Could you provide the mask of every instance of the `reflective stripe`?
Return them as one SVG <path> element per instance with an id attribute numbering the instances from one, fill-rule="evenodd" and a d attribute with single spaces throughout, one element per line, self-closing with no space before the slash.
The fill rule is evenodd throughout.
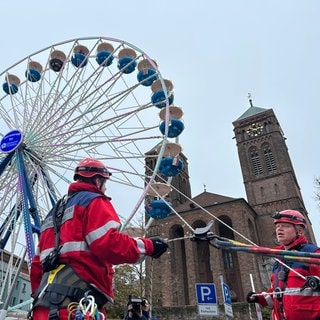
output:
<path id="1" fill-rule="evenodd" d="M 109 221 L 109 222 L 100 227 L 93 231 L 89 233 L 86 237 L 86 239 L 89 245 L 96 240 L 102 237 L 111 229 L 115 229 L 119 230 L 121 225 L 121 224 L 115 221 Z"/>
<path id="2" fill-rule="evenodd" d="M 85 241 L 81 241 L 75 242 L 75 241 L 73 242 L 68 242 L 64 243 L 60 252 L 63 254 L 77 251 L 79 252 L 81 251 L 88 252 L 90 251 L 88 246 L 86 242 Z"/>
<path id="3" fill-rule="evenodd" d="M 73 218 L 74 214 L 74 206 L 73 206 L 66 208 L 64 212 L 63 219 L 62 217 L 61 225 L 67 221 Z M 48 216 L 44 221 L 41 227 L 41 232 L 42 232 L 48 229 L 53 228 L 53 219 L 52 215 L 50 216 Z"/>
<path id="4" fill-rule="evenodd" d="M 140 254 L 143 254 L 143 256 L 146 252 L 145 246 L 143 241 L 140 239 L 135 238 L 135 239 L 137 243 L 137 244 Z"/>
<path id="5" fill-rule="evenodd" d="M 273 300 L 269 293 L 265 292 L 262 292 L 262 294 L 266 301 L 268 305 L 268 307 L 273 308 L 274 304 Z"/>
<path id="6" fill-rule="evenodd" d="M 89 252 L 89 249 L 87 243 L 84 241 L 80 241 L 78 242 L 68 242 L 64 243 L 60 251 L 61 254 L 63 254 L 75 252 Z M 43 261 L 46 257 L 54 248 L 55 247 L 53 247 L 42 251 L 40 255 L 40 260 Z"/>
<path id="7" fill-rule="evenodd" d="M 318 291 L 314 291 L 310 288 L 305 288 L 302 292 L 301 290 L 300 292 L 301 288 L 289 288 L 285 291 L 285 295 L 296 296 L 320 296 L 320 292 Z"/>

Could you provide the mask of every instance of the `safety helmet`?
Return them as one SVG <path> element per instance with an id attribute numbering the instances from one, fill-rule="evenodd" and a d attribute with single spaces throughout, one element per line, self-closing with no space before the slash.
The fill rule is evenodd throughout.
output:
<path id="1" fill-rule="evenodd" d="M 98 160 L 90 158 L 86 158 L 86 159 L 81 160 L 75 169 L 74 178 L 72 179 L 77 180 L 78 175 L 79 176 L 87 178 L 90 178 L 96 175 L 98 175 L 106 179 L 109 179 L 112 174 L 102 162 Z"/>
<path id="2" fill-rule="evenodd" d="M 299 211 L 293 210 L 283 210 L 285 211 L 277 212 L 271 216 L 274 220 L 274 224 L 281 223 L 281 222 L 288 223 L 296 225 L 301 225 L 305 228 L 307 228 L 306 221 L 304 217 Z"/>

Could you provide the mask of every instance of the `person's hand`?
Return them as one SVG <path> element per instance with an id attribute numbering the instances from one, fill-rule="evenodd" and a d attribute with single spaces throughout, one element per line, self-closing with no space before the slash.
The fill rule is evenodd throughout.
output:
<path id="1" fill-rule="evenodd" d="M 142 319 L 143 315 L 142 310 L 141 308 L 139 311 L 133 309 L 132 303 L 127 306 L 128 310 L 128 317 L 126 318 L 131 319 L 133 319 L 135 314 L 136 317 L 138 317 L 138 319 Z"/>
<path id="2" fill-rule="evenodd" d="M 160 237 L 151 237 L 150 240 L 152 240 L 154 248 L 153 252 L 151 256 L 153 258 L 158 258 L 164 253 L 165 253 L 168 248 L 168 245 L 166 241 Z"/>
<path id="3" fill-rule="evenodd" d="M 150 304 L 149 304 L 148 300 L 144 299 L 142 304 L 141 305 L 142 310 L 146 312 L 148 312 L 150 308 Z"/>
<path id="4" fill-rule="evenodd" d="M 259 298 L 255 295 L 256 293 L 257 292 L 250 291 L 249 293 L 248 291 L 247 297 L 246 299 L 248 303 L 256 303 L 258 299 Z"/>

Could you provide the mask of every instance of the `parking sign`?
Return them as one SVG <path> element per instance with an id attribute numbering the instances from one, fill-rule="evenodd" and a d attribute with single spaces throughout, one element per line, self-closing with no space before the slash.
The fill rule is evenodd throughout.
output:
<path id="1" fill-rule="evenodd" d="M 223 286 L 223 290 L 224 302 L 229 305 L 231 305 L 231 296 L 229 286 L 225 283 L 223 283 L 222 286 Z"/>
<path id="2" fill-rule="evenodd" d="M 212 283 L 203 283 L 201 284 L 196 284 L 196 294 L 197 298 L 199 315 L 208 316 L 213 316 L 218 315 L 217 297 L 216 292 L 216 288 L 214 284 Z"/>
<path id="3" fill-rule="evenodd" d="M 217 303 L 216 290 L 215 285 L 212 283 L 207 283 L 205 284 L 196 284 L 197 302 L 201 304 L 211 303 Z"/>
<path id="4" fill-rule="evenodd" d="M 230 290 L 228 285 L 222 281 L 221 284 L 223 293 L 224 303 L 225 310 L 225 314 L 231 317 L 233 317 L 233 313 L 232 306 Z"/>

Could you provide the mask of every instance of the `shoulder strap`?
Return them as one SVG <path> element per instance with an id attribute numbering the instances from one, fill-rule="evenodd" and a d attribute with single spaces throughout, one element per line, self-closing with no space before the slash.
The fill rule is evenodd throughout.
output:
<path id="1" fill-rule="evenodd" d="M 68 200 L 68 196 L 64 194 L 63 198 L 59 199 L 55 206 L 55 210 L 53 214 L 53 222 L 55 237 L 54 249 L 58 251 L 60 251 L 61 248 L 59 248 L 60 236 L 60 229 L 63 215 L 65 210 L 66 204 Z"/>
<path id="2" fill-rule="evenodd" d="M 42 264 L 42 267 L 45 273 L 46 272 L 51 271 L 59 266 L 59 258 L 61 247 L 60 245 L 59 247 L 60 237 L 60 229 L 62 220 L 66 205 L 68 200 L 76 194 L 74 194 L 68 197 L 66 194 L 63 198 L 62 198 L 58 200 L 53 209 L 54 210 L 52 215 L 54 231 L 55 235 L 54 248 L 45 258 Z"/>

